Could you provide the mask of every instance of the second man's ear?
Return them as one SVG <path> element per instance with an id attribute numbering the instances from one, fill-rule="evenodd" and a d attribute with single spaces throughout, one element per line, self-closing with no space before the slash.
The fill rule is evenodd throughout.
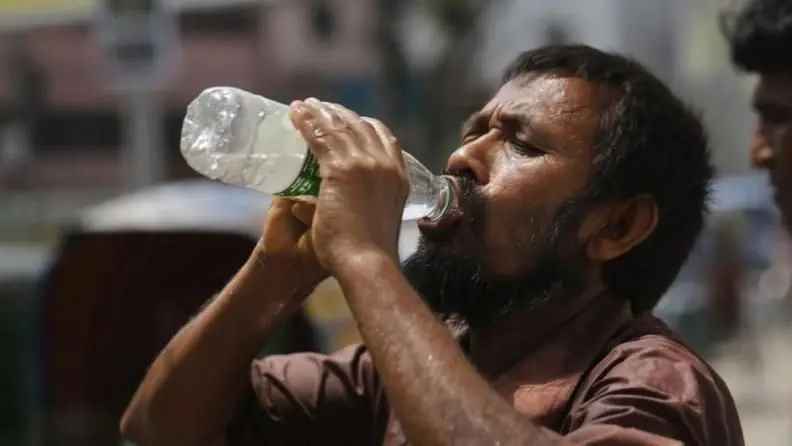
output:
<path id="1" fill-rule="evenodd" d="M 584 221 L 580 235 L 586 244 L 586 253 L 590 260 L 605 262 L 620 257 L 645 240 L 654 230 L 659 219 L 656 201 L 650 195 L 640 195 L 628 199 L 612 201 L 604 204 L 594 210 L 592 214 Z"/>

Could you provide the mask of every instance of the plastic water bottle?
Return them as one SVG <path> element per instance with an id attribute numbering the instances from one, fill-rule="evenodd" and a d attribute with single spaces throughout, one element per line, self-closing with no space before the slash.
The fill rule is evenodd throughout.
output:
<path id="1" fill-rule="evenodd" d="M 212 87 L 204 91 L 189 104 L 183 125 L 181 139 L 181 151 L 188 164 L 196 171 L 210 178 L 280 196 L 318 195 L 320 181 L 318 165 L 299 132 L 294 128 L 288 115 L 288 106 L 237 88 L 229 87 Z M 410 189 L 403 214 L 402 220 L 414 220 L 424 217 L 434 220 L 439 219 L 450 206 L 454 191 L 447 177 L 434 175 L 411 155 L 403 151 Z"/>

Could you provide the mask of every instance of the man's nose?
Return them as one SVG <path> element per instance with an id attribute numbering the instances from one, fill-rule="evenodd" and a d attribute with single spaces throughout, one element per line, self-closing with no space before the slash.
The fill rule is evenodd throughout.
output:
<path id="1" fill-rule="evenodd" d="M 472 175 L 477 184 L 481 185 L 489 183 L 489 171 L 491 151 L 485 136 L 463 145 L 452 153 L 448 160 L 446 168 L 449 173 L 456 175 L 461 175 L 465 174 Z"/>
<path id="2" fill-rule="evenodd" d="M 772 162 L 773 156 L 773 151 L 767 139 L 761 131 L 756 131 L 752 140 L 750 148 L 750 156 L 753 166 L 759 168 L 769 168 Z"/>

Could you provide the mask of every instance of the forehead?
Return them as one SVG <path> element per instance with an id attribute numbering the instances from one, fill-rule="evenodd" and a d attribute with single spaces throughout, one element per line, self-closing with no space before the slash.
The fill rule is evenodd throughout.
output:
<path id="1" fill-rule="evenodd" d="M 503 85 L 492 99 L 481 111 L 487 115 L 496 111 L 523 116 L 526 121 L 553 135 L 562 146 L 583 146 L 589 147 L 596 141 L 600 126 L 600 117 L 607 103 L 608 93 L 605 88 L 596 83 L 576 77 L 551 74 L 538 74 L 519 77 Z"/>

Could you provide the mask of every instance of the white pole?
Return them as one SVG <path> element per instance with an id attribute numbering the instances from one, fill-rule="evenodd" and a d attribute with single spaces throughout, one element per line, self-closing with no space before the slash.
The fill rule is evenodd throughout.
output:
<path id="1" fill-rule="evenodd" d="M 162 148 L 163 129 L 162 124 L 162 110 L 153 90 L 146 88 L 130 90 L 126 96 L 125 131 L 123 157 L 127 188 L 133 190 L 148 186 L 164 180 L 165 176 L 165 157 Z"/>

